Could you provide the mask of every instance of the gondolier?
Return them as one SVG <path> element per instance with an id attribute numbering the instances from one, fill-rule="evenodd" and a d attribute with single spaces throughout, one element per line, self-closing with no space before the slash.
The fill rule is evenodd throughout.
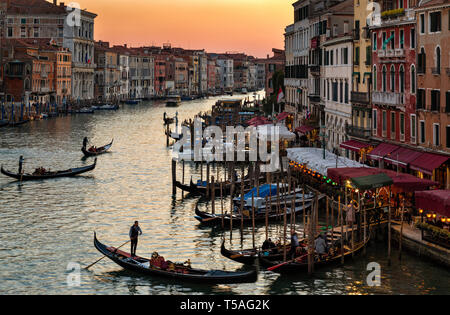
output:
<path id="1" fill-rule="evenodd" d="M 136 256 L 136 252 L 138 241 L 138 236 L 141 235 L 142 235 L 142 231 L 140 227 L 139 226 L 138 221 L 135 221 L 134 225 L 130 227 L 129 235 L 131 242 L 131 254 L 132 256 Z"/>
<path id="2" fill-rule="evenodd" d="M 23 166 L 24 160 L 23 156 L 20 156 L 19 161 L 19 165 L 18 174 L 21 175 L 23 170 Z"/>

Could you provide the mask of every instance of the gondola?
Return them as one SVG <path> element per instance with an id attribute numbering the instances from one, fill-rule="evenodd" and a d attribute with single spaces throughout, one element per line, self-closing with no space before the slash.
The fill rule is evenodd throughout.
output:
<path id="1" fill-rule="evenodd" d="M 9 122 L 5 120 L 0 120 L 0 128 L 3 127 L 4 127 L 8 126 Z"/>
<path id="2" fill-rule="evenodd" d="M 15 127 L 16 126 L 20 126 L 25 124 L 31 121 L 28 119 L 24 120 L 15 122 L 9 122 L 9 126 Z"/>
<path id="3" fill-rule="evenodd" d="M 240 226 L 241 222 L 245 225 L 250 225 L 253 223 L 253 219 L 251 215 L 242 217 L 238 214 L 233 214 L 231 218 L 229 214 L 222 215 L 220 214 L 212 214 L 205 212 L 199 210 L 197 202 L 195 209 L 195 217 L 201 224 L 210 226 L 221 225 L 223 220 L 224 224 L 229 225 L 231 219 L 234 226 Z M 289 220 L 291 213 L 295 213 L 295 215 L 302 213 L 304 209 L 306 209 L 310 207 L 312 203 L 310 202 L 306 202 L 304 208 L 303 205 L 296 207 L 294 211 L 291 211 L 291 208 L 287 208 L 287 217 Z M 284 215 L 283 209 L 281 214 L 277 214 L 272 211 L 267 217 L 268 222 L 278 221 L 282 219 Z M 255 214 L 255 223 L 264 223 L 266 219 L 265 213 Z"/>
<path id="4" fill-rule="evenodd" d="M 256 282 L 257 278 L 257 272 L 254 270 L 251 271 L 235 272 L 215 270 L 206 270 L 196 269 L 183 265 L 185 264 L 174 263 L 167 261 L 168 265 L 173 267 L 166 270 L 156 267 L 150 265 L 150 260 L 148 259 L 136 256 L 132 257 L 130 254 L 112 247 L 107 246 L 98 241 L 95 232 L 94 235 L 94 245 L 98 251 L 123 268 L 146 275 L 175 279 L 188 282 L 197 283 L 222 284 L 229 283 L 249 283 Z M 172 272 L 168 270 L 172 268 Z"/>
<path id="5" fill-rule="evenodd" d="M 266 259 L 265 257 L 259 256 L 258 258 L 260 263 L 262 267 L 268 268 L 276 266 L 282 264 L 282 265 L 272 271 L 279 273 L 293 273 L 297 272 L 299 273 L 308 271 L 308 265 L 307 256 L 303 257 L 300 261 L 292 261 L 283 264 L 283 263 L 283 261 L 278 261 Z M 317 255 L 315 255 L 314 260 L 314 268 L 320 268 L 340 263 L 342 256 L 346 257 L 354 255 L 360 252 L 369 242 L 369 238 L 364 242 L 356 244 L 353 250 L 344 244 L 344 254 L 339 250 L 335 255 L 323 258 L 321 258 Z"/>
<path id="6" fill-rule="evenodd" d="M 225 243 L 223 240 L 221 247 L 221 252 L 222 256 L 237 262 L 248 265 L 253 265 L 256 261 L 260 255 L 264 255 L 265 258 L 271 261 L 274 260 L 279 261 L 277 260 L 283 259 L 283 255 L 284 255 L 283 251 L 285 246 L 281 245 L 274 248 L 269 251 L 265 251 L 257 249 L 246 249 L 238 251 L 239 250 L 229 250 L 225 248 Z M 288 244 L 286 249 L 288 253 L 290 249 L 290 244 Z"/>
<path id="7" fill-rule="evenodd" d="M 95 159 L 94 164 L 88 166 L 77 168 L 67 169 L 69 170 L 51 172 L 51 171 L 41 174 L 23 174 L 13 173 L 6 170 L 1 165 L 1 173 L 9 177 L 15 178 L 15 179 L 23 181 L 34 180 L 39 180 L 56 178 L 65 177 L 71 177 L 85 173 L 94 170 L 96 166 L 97 159 Z"/>
<path id="8" fill-rule="evenodd" d="M 86 157 L 97 156 L 101 154 L 105 153 L 112 147 L 113 141 L 112 139 L 111 143 L 108 144 L 102 147 L 98 148 L 97 148 L 95 152 L 91 151 L 90 151 L 84 147 L 81 149 L 83 153 Z"/>

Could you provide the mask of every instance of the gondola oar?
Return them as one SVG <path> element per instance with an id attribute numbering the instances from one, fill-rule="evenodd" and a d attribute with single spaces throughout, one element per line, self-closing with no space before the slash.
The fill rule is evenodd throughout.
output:
<path id="1" fill-rule="evenodd" d="M 97 260 L 97 261 L 86 267 L 84 268 L 87 269 L 88 269 L 100 261 L 106 257 L 107 256 L 103 256 L 103 257 Z M 132 240 L 129 240 L 117 248 L 116 249 L 116 250 L 119 249 L 124 246 Z"/>
<path id="2" fill-rule="evenodd" d="M 301 256 L 293 260 L 284 262 L 280 264 L 270 267 L 266 270 L 271 271 L 272 271 L 280 267 L 289 263 L 297 261 L 309 255 L 307 254 L 302 256 Z"/>

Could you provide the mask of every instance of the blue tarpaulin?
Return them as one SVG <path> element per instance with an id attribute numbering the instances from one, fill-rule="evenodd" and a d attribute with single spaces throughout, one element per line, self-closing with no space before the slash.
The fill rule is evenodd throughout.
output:
<path id="1" fill-rule="evenodd" d="M 277 194 L 277 185 L 270 185 L 266 184 L 259 187 L 259 197 L 263 198 L 271 196 L 276 196 Z M 244 195 L 244 200 L 247 200 L 252 198 L 252 194 L 254 194 L 254 197 L 258 197 L 257 193 L 257 189 L 256 187 Z M 240 200 L 240 198 L 237 199 Z"/>

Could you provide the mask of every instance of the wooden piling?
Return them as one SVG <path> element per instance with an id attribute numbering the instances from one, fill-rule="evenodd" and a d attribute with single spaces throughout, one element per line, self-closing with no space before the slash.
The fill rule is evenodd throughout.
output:
<path id="1" fill-rule="evenodd" d="M 264 239 L 268 240 L 268 215 L 269 209 L 268 211 L 268 206 L 267 201 L 268 203 L 268 198 L 266 195 L 265 200 L 265 232 L 266 238 Z"/>
<path id="2" fill-rule="evenodd" d="M 211 195 L 210 189 L 211 191 L 210 182 L 210 163 L 207 162 L 206 167 L 206 193 L 207 197 L 210 197 Z"/>
<path id="3" fill-rule="evenodd" d="M 211 193 L 212 210 L 212 212 L 213 216 L 215 213 L 215 178 L 213 175 L 211 178 L 211 188 L 212 186 Z"/>
<path id="4" fill-rule="evenodd" d="M 339 194 L 338 199 L 338 211 L 339 219 L 341 227 L 341 263 L 344 264 L 344 232 L 343 219 L 343 215 L 341 207 L 341 197 Z M 347 228 L 348 230 L 348 227 Z"/>
<path id="5" fill-rule="evenodd" d="M 176 181 L 176 161 L 172 159 L 172 194 L 175 195 L 176 195 L 176 183 L 175 185 Z"/>
<path id="6" fill-rule="evenodd" d="M 390 267 L 391 263 L 391 187 L 389 187 L 389 194 L 388 217 L 388 264 Z"/>
<path id="7" fill-rule="evenodd" d="M 221 208 L 222 224 L 222 229 L 224 229 L 224 209 L 223 192 L 223 184 L 224 183 L 220 182 L 220 192 Z"/>
<path id="8" fill-rule="evenodd" d="M 255 211 L 254 196 L 254 192 L 252 192 L 252 238 L 253 248 L 256 248 L 255 239 Z"/>

